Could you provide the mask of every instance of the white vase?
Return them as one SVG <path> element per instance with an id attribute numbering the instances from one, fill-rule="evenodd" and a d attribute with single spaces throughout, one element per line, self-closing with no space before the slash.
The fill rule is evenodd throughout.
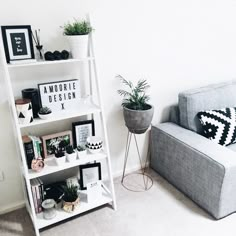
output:
<path id="1" fill-rule="evenodd" d="M 80 59 L 85 58 L 88 56 L 88 35 L 72 35 L 70 36 L 66 36 L 69 43 L 70 48 L 72 56 L 72 58 L 76 59 Z"/>
<path id="2" fill-rule="evenodd" d="M 55 157 L 55 158 L 57 165 L 61 165 L 65 164 L 66 158 L 66 156 L 62 156 L 64 157 L 58 157 L 60 158 Z"/>
<path id="3" fill-rule="evenodd" d="M 66 157 L 68 162 L 75 162 L 77 159 L 77 155 L 75 151 L 74 153 L 70 154 L 66 153 Z"/>
<path id="4" fill-rule="evenodd" d="M 16 108 L 19 124 L 27 124 L 33 122 L 33 116 L 31 100 L 29 99 L 17 99 L 15 102 Z"/>

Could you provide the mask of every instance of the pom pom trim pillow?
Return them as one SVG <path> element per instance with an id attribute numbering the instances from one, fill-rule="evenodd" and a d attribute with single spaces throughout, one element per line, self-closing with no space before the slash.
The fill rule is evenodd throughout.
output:
<path id="1" fill-rule="evenodd" d="M 197 114 L 197 116 L 201 123 L 203 130 L 203 135 L 209 139 L 223 146 L 227 146 L 228 145 L 236 142 L 236 108 L 223 108 L 225 109 L 215 110 L 202 111 Z"/>

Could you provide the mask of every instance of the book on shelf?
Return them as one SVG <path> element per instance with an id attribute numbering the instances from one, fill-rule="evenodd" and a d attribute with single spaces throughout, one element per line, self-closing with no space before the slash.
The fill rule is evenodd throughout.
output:
<path id="1" fill-rule="evenodd" d="M 44 189 L 42 180 L 40 178 L 36 178 L 36 179 L 31 180 L 31 187 L 33 200 L 34 204 L 35 211 L 38 215 L 38 213 L 42 212 L 42 203 L 44 199 Z"/>

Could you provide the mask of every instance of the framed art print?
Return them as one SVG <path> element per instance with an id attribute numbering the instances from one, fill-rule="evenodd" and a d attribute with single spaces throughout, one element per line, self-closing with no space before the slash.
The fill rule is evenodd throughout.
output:
<path id="1" fill-rule="evenodd" d="M 91 163 L 93 164 L 89 164 L 81 165 L 79 166 L 80 172 L 80 186 L 81 190 L 83 190 L 87 189 L 87 184 L 92 183 L 98 181 L 102 179 L 101 174 L 101 163 Z"/>
<path id="2" fill-rule="evenodd" d="M 25 25 L 19 26 L 21 25 L 17 25 L 15 26 L 1 26 L 3 42 L 5 51 L 6 59 L 7 63 L 14 61 L 21 60 L 34 59 L 34 54 L 32 37 L 31 32 L 31 26 L 29 25 Z"/>
<path id="3" fill-rule="evenodd" d="M 87 141 L 87 139 L 89 136 L 93 136 L 95 135 L 95 131 L 94 120 L 87 120 L 85 121 L 81 121 L 72 123 L 72 132 L 73 138 L 74 148 L 78 147 L 79 145 L 81 146 L 85 146 Z"/>
<path id="4" fill-rule="evenodd" d="M 40 96 L 41 104 L 42 107 L 46 106 L 50 108 L 52 112 L 56 112 L 70 110 L 78 110 L 80 95 L 80 87 L 79 80 L 77 79 L 71 79 L 73 80 L 68 80 L 52 82 L 46 83 L 38 84 L 38 88 Z"/>
<path id="5" fill-rule="evenodd" d="M 59 148 L 60 148 L 63 150 L 65 150 L 66 146 L 71 145 L 72 145 L 72 135 L 71 131 L 66 131 L 62 132 L 49 135 L 43 136 L 41 137 L 43 145 L 43 150 L 44 158 L 50 157 L 54 155 L 56 150 Z"/>

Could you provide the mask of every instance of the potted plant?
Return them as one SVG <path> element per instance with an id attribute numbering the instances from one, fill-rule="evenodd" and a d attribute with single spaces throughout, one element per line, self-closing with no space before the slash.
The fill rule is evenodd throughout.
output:
<path id="1" fill-rule="evenodd" d="M 153 116 L 154 110 L 153 106 L 147 103 L 150 99 L 148 95 L 146 95 L 146 91 L 150 86 L 148 85 L 146 80 L 138 80 L 137 85 L 133 85 L 132 81 L 128 81 L 125 79 L 120 75 L 116 76 L 121 79 L 122 83 L 128 87 L 130 91 L 122 90 L 118 90 L 118 94 L 124 97 L 123 102 L 122 100 L 123 111 L 125 123 L 130 132 L 137 134 L 141 134 L 145 132 L 149 127 L 151 123 Z"/>
<path id="2" fill-rule="evenodd" d="M 78 145 L 77 148 L 78 157 L 81 158 L 85 156 L 87 152 L 86 147 L 82 145 Z"/>
<path id="3" fill-rule="evenodd" d="M 60 147 L 55 150 L 56 163 L 59 165 L 60 165 L 64 164 L 66 159 L 65 152 L 63 148 Z"/>
<path id="4" fill-rule="evenodd" d="M 76 153 L 73 148 L 72 145 L 68 145 L 67 147 L 66 145 L 66 157 L 68 162 L 72 162 L 76 161 L 77 157 Z"/>
<path id="5" fill-rule="evenodd" d="M 66 185 L 63 189 L 64 189 L 64 193 L 62 199 L 62 208 L 67 212 L 73 212 L 75 208 L 79 203 L 78 188 L 78 186 L 71 184 L 70 185 Z"/>
<path id="6" fill-rule="evenodd" d="M 63 28 L 64 32 L 64 34 L 67 38 L 68 39 L 72 55 L 72 57 L 77 59 L 86 58 L 88 55 L 88 36 L 89 34 L 93 29 L 88 21 L 84 20 L 78 21 L 80 20 L 75 20 L 74 22 L 70 23 L 70 22 L 65 24 Z"/>
<path id="7" fill-rule="evenodd" d="M 47 119 L 51 117 L 52 113 L 51 109 L 45 106 L 45 107 L 40 108 L 39 113 L 38 111 L 38 116 L 42 119 Z"/>

